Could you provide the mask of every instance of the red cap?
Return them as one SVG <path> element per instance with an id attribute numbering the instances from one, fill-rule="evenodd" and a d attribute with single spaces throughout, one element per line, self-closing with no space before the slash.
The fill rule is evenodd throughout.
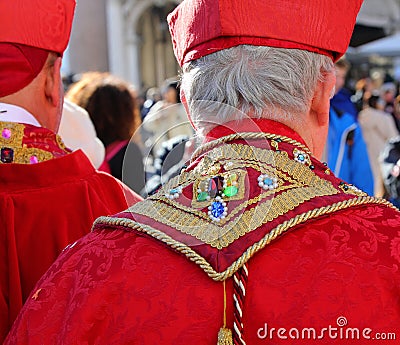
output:
<path id="1" fill-rule="evenodd" d="M 71 30 L 76 0 L 0 0 L 0 11 L 1 15 L 0 26 L 0 97 L 9 95 L 25 87 L 36 77 L 43 67 L 50 50 L 62 55 L 68 44 Z"/>
<path id="2" fill-rule="evenodd" d="M 42 49 L 21 45 L 9 43 L 0 43 L 0 97 L 12 94 L 22 89 L 30 83 L 39 73 L 43 67 L 48 57 L 48 51 Z"/>
<path id="3" fill-rule="evenodd" d="M 58 53 L 62 55 L 67 46 L 69 40 L 72 24 L 75 6 L 75 0 L 0 0 L 0 11 L 1 15 L 0 26 L 0 42 L 16 43 L 30 46 Z"/>
<path id="4" fill-rule="evenodd" d="M 352 33 L 357 15 L 363 0 L 270 0 L 184 0 L 168 17 L 169 24 L 175 55 L 180 65 L 217 51 L 240 45 L 251 45 L 301 49 L 330 56 L 335 62 L 346 52 Z"/>

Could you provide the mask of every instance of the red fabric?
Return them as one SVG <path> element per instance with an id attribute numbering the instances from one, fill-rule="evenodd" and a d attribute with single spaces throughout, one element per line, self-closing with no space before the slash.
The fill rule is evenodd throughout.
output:
<path id="1" fill-rule="evenodd" d="M 268 133 L 272 134 L 283 135 L 295 140 L 305 146 L 307 146 L 304 140 L 300 136 L 297 132 L 285 125 L 276 121 L 263 119 L 252 118 L 248 118 L 237 121 L 230 121 L 222 125 L 217 126 L 212 129 L 209 133 L 207 133 L 204 141 L 209 142 L 218 138 L 229 135 L 239 133 L 244 131 L 248 133 L 249 132 L 255 133 L 260 132 Z M 261 144 L 265 145 L 269 145 L 266 140 Z"/>
<path id="2" fill-rule="evenodd" d="M 199 254 L 206 259 L 217 272 L 222 272 L 228 268 L 236 260 L 253 244 L 261 240 L 269 231 L 277 226 L 287 219 L 320 207 L 327 206 L 356 197 L 352 195 L 341 193 L 329 196 L 316 197 L 268 223 L 268 227 L 261 227 L 244 235 L 239 241 L 236 241 L 227 247 L 219 249 L 203 243 L 189 235 L 187 235 L 172 227 L 162 223 L 162 217 L 154 220 L 144 215 L 134 214 L 130 211 L 124 211 L 119 216 L 124 218 L 133 219 L 142 224 L 147 224 L 152 223 L 154 228 L 160 230 L 180 242 L 188 245 L 191 249 Z M 206 142 L 216 138 L 240 132 L 240 129 L 246 128 L 246 132 L 265 132 L 274 134 L 287 136 L 305 145 L 304 141 L 295 131 L 280 123 L 273 121 L 262 119 L 249 119 L 239 122 L 234 121 L 226 123 L 224 126 L 218 126 L 211 130 L 206 137 Z M 247 168 L 248 177 L 245 181 L 246 198 L 250 200 L 257 197 L 260 191 L 257 181 L 260 172 L 253 168 Z M 332 174 L 328 175 L 325 174 L 327 167 L 311 156 L 311 161 L 314 166 L 313 172 L 322 179 L 327 180 L 335 186 L 339 186 L 342 181 Z M 179 199 L 183 205 L 190 208 L 193 197 L 193 189 L 191 184 L 183 189 L 183 198 Z M 268 148 L 269 144 L 268 140 L 234 140 L 238 144 L 246 144 L 255 147 Z M 293 146 L 282 141 L 279 145 L 280 150 L 286 151 L 291 159 L 294 159 Z M 229 208 L 233 209 L 242 203 L 242 200 L 229 201 Z M 203 157 L 199 157 L 195 162 L 186 169 L 186 171 L 192 171 Z M 256 203 L 248 208 L 258 207 Z M 207 213 L 207 206 L 202 211 Z M 238 217 L 243 214 L 239 212 Z"/>
<path id="3" fill-rule="evenodd" d="M 86 236 L 63 253 L 36 286 L 13 327 L 5 344 L 150 344 L 216 344 L 218 331 L 223 322 L 223 284 L 212 280 L 191 261 L 152 238 L 126 227 L 100 227 Z M 276 332 L 280 328 L 292 329 L 315 328 L 320 336 L 323 328 L 340 328 L 337 324 L 338 317 L 346 317 L 349 328 L 372 329 L 371 337 L 379 333 L 396 333 L 396 340 L 386 342 L 397 345 L 400 334 L 400 213 L 387 206 L 372 204 L 348 208 L 298 225 L 257 253 L 248 263 L 249 277 L 243 313 L 244 335 L 247 344 L 356 344 L 367 345 L 375 342 L 363 338 L 352 340 L 341 338 L 332 339 L 325 330 L 323 339 L 308 340 L 279 339 Z M 227 326 L 232 328 L 233 318 L 232 279 L 227 279 Z M 244 236 L 235 242 L 236 248 L 229 253 L 221 251 L 218 255 L 221 262 L 227 262 L 248 239 Z M 256 335 L 266 322 L 268 329 L 275 328 L 272 338 L 261 339 Z M 160 230 L 158 220 L 147 220 L 147 224 Z M 326 201 L 320 198 L 313 202 L 320 207 Z M 293 134 L 291 130 L 281 127 L 282 134 Z M 268 231 L 274 224 L 266 223 L 262 230 Z M 323 175 L 336 183 L 335 176 Z M 293 214 L 287 213 L 286 220 L 290 219 Z M 285 148 L 284 143 L 278 143 L 281 149 Z M 316 171 L 323 169 L 318 164 Z"/>
<path id="4" fill-rule="evenodd" d="M 16 0 L 10 1 L 2 0 L 0 4 L 1 21 L 0 22 L 0 42 L 17 43 L 56 52 L 62 55 L 67 46 L 69 40 L 72 24 L 75 6 L 75 0 Z"/>
<path id="5" fill-rule="evenodd" d="M 223 283 L 213 281 L 196 265 L 151 239 L 120 230 L 104 230 L 92 233 L 64 252 L 36 287 L 37 298 L 28 300 L 5 344 L 94 344 L 99 345 L 158 344 L 195 345 L 216 344 L 218 330 L 223 322 Z M 249 263 L 249 278 L 244 310 L 244 334 L 247 344 L 344 344 L 366 345 L 379 343 L 369 340 L 330 339 L 327 335 L 323 340 L 279 340 L 274 332 L 272 339 L 258 339 L 257 332 L 266 322 L 269 328 L 313 328 L 319 330 L 330 325 L 337 328 L 336 319 L 343 315 L 348 321 L 348 327 L 371 328 L 374 332 L 397 332 L 397 340 L 384 342 L 397 345 L 400 334 L 400 248 L 399 213 L 385 207 L 372 205 L 345 210 L 297 228 L 273 243 L 265 250 L 256 255 Z M 232 327 L 232 282 L 230 278 L 227 282 L 228 326 Z"/>
<path id="6" fill-rule="evenodd" d="M 357 14 L 363 0 L 352 0 L 328 1 L 314 0 L 310 1 L 298 0 L 289 2 L 285 0 L 266 1 L 262 0 L 242 0 L 238 1 L 224 0 L 185 0 L 168 17 L 175 55 L 181 66 L 185 63 L 220 50 L 243 44 L 284 48 L 294 48 L 306 50 L 330 56 L 335 60 L 339 59 L 347 49 L 353 30 Z"/>
<path id="7" fill-rule="evenodd" d="M 38 280 L 66 246 L 89 232 L 93 221 L 99 216 L 112 214 L 123 209 L 140 198 L 108 174 L 97 172 L 81 150 L 70 154 L 54 152 L 57 158 L 41 163 L 32 165 L 14 164 L 0 164 L 0 283 L 1 287 L 0 304 L 0 343 L 1 343 L 27 297 Z M 37 136 L 34 135 L 35 127 L 27 126 L 29 131 L 24 133 L 32 140 L 24 142 L 30 147 L 44 148 L 59 147 L 56 143 L 51 141 L 51 135 L 45 135 L 46 129 L 36 128 Z"/>
<path id="8" fill-rule="evenodd" d="M 17 44 L 7 43 L 0 43 L 0 97 L 12 94 L 30 84 L 39 73 L 43 67 L 48 56 L 48 51 L 41 49 Z"/>

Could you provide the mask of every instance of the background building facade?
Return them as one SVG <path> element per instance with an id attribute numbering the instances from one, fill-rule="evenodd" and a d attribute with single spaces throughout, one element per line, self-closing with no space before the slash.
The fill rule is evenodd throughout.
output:
<path id="1" fill-rule="evenodd" d="M 170 36 L 166 20 L 167 14 L 173 10 L 182 0 L 78 0 L 72 34 L 63 69 L 64 74 L 77 74 L 89 71 L 108 71 L 129 81 L 139 90 L 161 85 L 164 80 L 178 74 L 178 65 L 174 57 Z"/>
<path id="2" fill-rule="evenodd" d="M 180 72 L 174 57 L 166 19 L 167 14 L 183 0 L 77 0 L 76 14 L 69 48 L 67 52 L 63 70 L 65 74 L 77 74 L 87 71 L 109 71 L 129 81 L 140 91 L 155 86 L 160 86 L 165 79 L 175 76 Z M 390 34 L 399 29 L 400 13 L 400 0 L 365 0 L 358 19 L 355 34 L 352 39 L 352 46 L 356 47 L 373 39 L 378 39 Z"/>

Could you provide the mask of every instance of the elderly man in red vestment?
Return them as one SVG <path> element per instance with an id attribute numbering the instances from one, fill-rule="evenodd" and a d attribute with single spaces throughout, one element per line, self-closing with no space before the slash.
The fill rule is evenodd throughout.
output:
<path id="1" fill-rule="evenodd" d="M 362 0 L 274 0 L 184 0 L 168 18 L 176 57 L 183 68 L 182 95 L 193 125 L 204 138 L 190 165 L 152 196 L 116 216 L 98 218 L 91 233 L 66 250 L 38 283 L 9 334 L 6 344 L 375 344 L 381 339 L 396 345 L 400 336 L 400 214 L 389 202 L 367 196 L 364 192 L 339 179 L 320 160 L 328 128 L 329 104 L 335 82 L 333 64 L 346 50 Z"/>
<path id="2" fill-rule="evenodd" d="M 96 171 L 82 151 L 71 153 L 56 134 L 60 122 L 63 99 L 62 84 L 60 73 L 61 57 L 68 43 L 75 5 L 75 0 L 1 0 L 0 5 L 0 211 L 0 343 L 2 343 L 20 309 L 35 285 L 65 247 L 89 232 L 91 224 L 100 215 L 110 215 L 123 210 L 132 202 L 139 199 L 133 192 L 110 176 Z"/>

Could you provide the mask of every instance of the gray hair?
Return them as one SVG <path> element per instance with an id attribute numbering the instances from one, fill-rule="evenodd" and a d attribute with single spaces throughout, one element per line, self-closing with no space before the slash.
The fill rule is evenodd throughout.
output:
<path id="1" fill-rule="evenodd" d="M 192 120 L 200 131 L 212 127 L 216 124 L 239 119 L 244 116 L 261 117 L 278 120 L 284 117 L 292 121 L 296 121 L 296 115 L 301 115 L 307 111 L 313 96 L 318 81 L 323 79 L 326 72 L 333 70 L 333 63 L 330 57 L 302 50 L 242 45 L 211 54 L 185 64 L 183 70 L 181 87 L 184 92 Z"/>

